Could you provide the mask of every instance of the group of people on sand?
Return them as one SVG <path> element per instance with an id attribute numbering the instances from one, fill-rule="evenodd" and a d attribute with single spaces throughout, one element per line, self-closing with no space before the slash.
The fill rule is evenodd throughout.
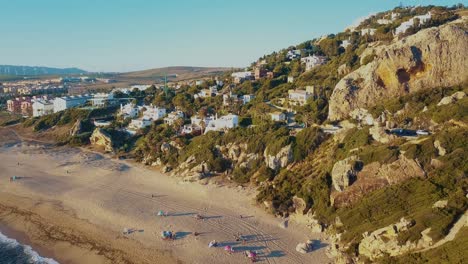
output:
<path id="1" fill-rule="evenodd" d="M 176 235 L 177 234 L 172 231 L 162 231 L 161 236 L 162 240 L 174 240 L 177 238 Z M 246 250 L 243 254 L 253 262 L 257 261 L 257 252 L 248 250 Z M 239 233 L 238 233 L 234 235 L 234 238 L 236 242 L 241 242 L 243 246 L 247 243 L 247 239 Z M 231 246 L 227 245 L 223 249 L 230 254 L 235 253 L 234 249 Z M 218 242 L 215 240 L 213 240 L 209 242 L 208 247 L 210 248 L 219 246 Z M 161 210 L 159 210 L 157 214 L 159 216 L 165 216 L 163 217 L 169 216 L 169 212 Z M 194 215 L 194 218 L 198 220 L 203 220 L 206 218 L 198 213 Z M 195 231 L 193 234 L 194 236 L 198 236 L 201 234 Z"/>
<path id="2" fill-rule="evenodd" d="M 244 255 L 252 261 L 250 262 L 255 262 L 257 259 L 257 254 L 259 254 L 255 251 L 248 250 L 244 251 Z M 224 245 L 224 250 L 230 254 L 236 253 L 235 252 L 235 251 L 230 245 L 226 245 L 225 247 Z M 208 245 L 208 247 L 218 247 L 219 244 L 218 243 L 216 240 L 212 240 Z"/>

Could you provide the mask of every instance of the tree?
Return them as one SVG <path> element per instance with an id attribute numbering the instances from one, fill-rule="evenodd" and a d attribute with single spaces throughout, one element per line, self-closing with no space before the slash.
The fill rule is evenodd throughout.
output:
<path id="1" fill-rule="evenodd" d="M 337 56 L 344 52 L 344 49 L 340 46 L 340 42 L 335 38 L 327 38 L 320 41 L 319 46 L 324 54 L 329 57 Z"/>

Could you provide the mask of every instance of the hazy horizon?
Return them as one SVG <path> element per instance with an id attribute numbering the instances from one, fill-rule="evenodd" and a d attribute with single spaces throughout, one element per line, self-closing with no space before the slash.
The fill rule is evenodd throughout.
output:
<path id="1" fill-rule="evenodd" d="M 318 3 L 302 0 L 290 1 L 287 9 L 276 1 L 256 1 L 252 3 L 246 0 L 241 0 L 230 2 L 205 0 L 199 1 L 182 0 L 167 2 L 155 1 L 150 3 L 140 0 L 130 2 L 120 1 L 101 1 L 97 3 L 89 0 L 69 1 L 46 0 L 42 1 L 23 0 L 3 2 L 0 14 L 0 27 L 3 37 L 0 52 L 0 64 L 5 65 L 38 66 L 64 68 L 74 67 L 93 72 L 125 72 L 176 66 L 209 67 L 244 67 L 265 54 L 327 34 L 340 32 L 350 25 L 349 21 L 356 21 L 371 14 L 393 8 L 401 3 L 405 5 L 452 5 L 461 1 L 438 0 L 428 1 L 403 1 L 393 0 L 384 2 L 368 0 L 356 2 L 348 1 L 322 1 Z"/>

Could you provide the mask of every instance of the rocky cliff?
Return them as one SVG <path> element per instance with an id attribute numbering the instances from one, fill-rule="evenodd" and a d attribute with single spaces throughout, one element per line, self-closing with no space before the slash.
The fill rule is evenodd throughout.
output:
<path id="1" fill-rule="evenodd" d="M 330 99 L 329 112 L 329 119 L 334 120 L 347 119 L 351 112 L 358 109 L 368 109 L 380 101 L 390 98 L 401 96 L 421 90 L 457 85 L 463 83 L 466 79 L 466 75 L 462 74 L 468 69 L 468 62 L 466 54 L 468 54 L 468 16 L 441 26 L 422 30 L 413 35 L 390 44 L 373 47 L 371 51 L 364 52 L 363 54 L 371 53 L 375 54 L 375 60 L 359 68 L 355 71 L 345 76 L 336 86 Z"/>
<path id="2" fill-rule="evenodd" d="M 100 128 L 96 128 L 93 132 L 90 138 L 90 141 L 92 145 L 103 147 L 106 152 L 112 152 L 114 151 L 112 139 L 110 135 Z"/>

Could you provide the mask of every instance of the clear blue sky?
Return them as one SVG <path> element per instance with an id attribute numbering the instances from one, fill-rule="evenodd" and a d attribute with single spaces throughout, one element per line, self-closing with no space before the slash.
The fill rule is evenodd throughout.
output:
<path id="1" fill-rule="evenodd" d="M 451 5 L 461 2 L 466 4 L 466 0 L 453 1 L 447 0 L 409 0 L 405 1 L 393 0 L 288 0 L 168 0 L 164 1 L 156 0 L 0 0 L 0 64 L 63 67 L 78 67 L 91 71 L 126 71 L 168 66 L 245 66 L 264 54 L 326 34 L 339 32 L 359 18 L 373 13 L 390 9 L 402 2 L 406 5 L 430 4 L 439 5 Z"/>

